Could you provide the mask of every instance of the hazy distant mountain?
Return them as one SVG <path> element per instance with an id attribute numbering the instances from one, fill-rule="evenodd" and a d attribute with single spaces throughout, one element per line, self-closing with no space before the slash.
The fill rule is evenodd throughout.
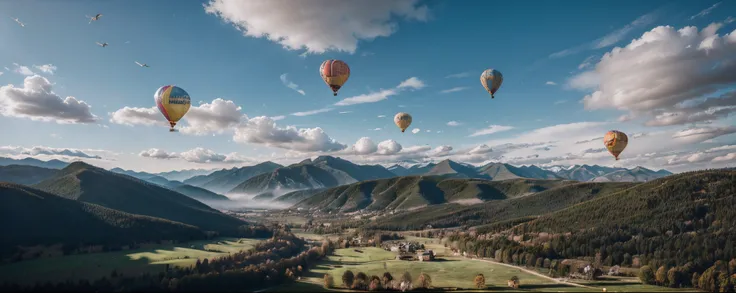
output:
<path id="1" fill-rule="evenodd" d="M 275 200 L 280 202 L 295 203 L 294 207 L 313 208 L 323 210 L 333 210 L 347 212 L 365 209 L 370 210 L 406 210 L 429 205 L 434 205 L 446 203 L 459 203 L 465 205 L 476 204 L 492 200 L 500 200 L 532 194 L 556 187 L 574 183 L 570 181 L 524 179 L 500 181 L 494 181 L 479 179 L 465 179 L 455 178 L 447 179 L 440 176 L 407 176 L 367 181 L 321 190 L 310 195 L 301 191 L 285 194 Z"/>
<path id="2" fill-rule="evenodd" d="M 183 181 L 184 183 L 204 188 L 217 193 L 227 193 L 236 186 L 253 177 L 262 174 L 270 172 L 284 166 L 268 161 L 256 165 L 237 168 L 219 170 L 207 175 L 196 176 Z"/>
<path id="3" fill-rule="evenodd" d="M 7 166 L 0 166 L 0 182 L 8 182 L 26 185 L 34 184 L 42 181 L 50 177 L 60 170 L 56 169 L 52 169 L 25 165 L 9 165 Z"/>
<path id="4" fill-rule="evenodd" d="M 396 175 L 380 165 L 357 165 L 344 159 L 327 156 L 320 156 L 314 160 L 308 159 L 296 164 L 276 169 L 272 172 L 259 175 L 249 179 L 233 188 L 230 193 L 252 194 L 259 194 L 273 190 L 281 190 L 326 188 L 368 180 L 395 177 Z"/>
<path id="5" fill-rule="evenodd" d="M 608 173 L 627 169 L 623 168 L 616 168 L 594 165 L 576 165 L 566 169 L 562 169 L 555 173 L 559 176 L 573 180 L 582 181 L 589 181 L 599 176 L 602 176 Z"/>
<path id="6" fill-rule="evenodd" d="M 232 230 L 245 223 L 240 220 L 221 213 L 200 202 L 182 194 L 160 186 L 129 176 L 112 172 L 80 162 L 74 162 L 51 177 L 35 185 L 37 188 L 71 199 L 87 202 L 130 213 L 158 217 L 197 226 L 206 230 Z"/>
<path id="7" fill-rule="evenodd" d="M 206 175 L 210 174 L 218 169 L 188 169 L 186 170 L 177 170 L 165 172 L 156 173 L 155 175 L 157 175 L 172 181 L 183 181 L 190 178 L 197 176 Z"/>
<path id="8" fill-rule="evenodd" d="M 15 165 L 22 165 L 40 167 L 45 168 L 56 169 L 60 169 L 66 167 L 69 163 L 54 159 L 48 161 L 44 161 L 33 158 L 15 159 L 4 157 L 0 157 L 0 166 Z"/>
<path id="9" fill-rule="evenodd" d="M 446 159 L 437 164 L 425 173 L 422 175 L 453 175 L 459 177 L 470 178 L 474 178 L 485 177 L 478 173 L 476 169 L 468 166 L 457 163 L 448 159 Z"/>
<path id="10" fill-rule="evenodd" d="M 220 201 L 230 200 L 227 197 L 202 188 L 186 184 L 179 181 L 171 181 L 161 176 L 152 174 L 145 172 L 138 172 L 130 170 L 126 170 L 119 168 L 114 168 L 109 171 L 117 173 L 123 174 L 143 180 L 178 192 L 201 201 L 211 201 L 215 200 Z"/>
<path id="11" fill-rule="evenodd" d="M 668 171 L 664 170 L 654 171 L 641 167 L 637 167 L 630 170 L 626 169 L 614 171 L 594 178 L 590 181 L 599 182 L 645 182 L 660 178 L 666 176 L 673 174 Z"/>

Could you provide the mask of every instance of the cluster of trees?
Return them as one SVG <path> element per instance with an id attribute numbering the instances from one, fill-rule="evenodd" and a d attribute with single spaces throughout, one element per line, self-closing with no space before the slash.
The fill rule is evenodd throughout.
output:
<path id="1" fill-rule="evenodd" d="M 69 291 L 80 292 L 111 291 L 125 292 L 146 291 L 252 291 L 294 280 L 303 274 L 320 259 L 330 254 L 334 251 L 333 243 L 328 241 L 323 243 L 321 247 L 315 247 L 305 250 L 305 242 L 292 234 L 279 233 L 270 239 L 259 243 L 253 249 L 210 260 L 206 259 L 199 261 L 192 267 L 173 267 L 157 274 L 142 274 L 138 276 L 123 276 L 113 273 L 110 278 L 105 277 L 91 282 L 84 280 L 76 282 L 69 281 L 56 284 L 48 283 L 27 287 L 6 283 L 0 286 L 0 291 Z"/>
<path id="2" fill-rule="evenodd" d="M 399 290 L 403 291 L 415 289 L 429 289 L 432 285 L 432 279 L 427 273 L 421 273 L 414 282 L 409 272 L 404 272 L 399 279 L 395 279 L 389 272 L 385 272 L 381 277 L 374 275 L 369 277 L 365 273 L 361 272 L 354 274 L 351 270 L 346 270 L 341 277 L 343 287 L 354 290 L 371 291 L 388 291 Z M 334 278 L 328 274 L 324 274 L 324 288 L 335 288 Z"/>
<path id="3" fill-rule="evenodd" d="M 691 287 L 713 292 L 732 292 L 736 291 L 736 258 L 726 263 L 722 261 L 716 261 L 713 266 L 709 267 L 701 273 L 695 271 L 693 263 L 688 263 L 682 266 L 667 267 L 666 265 L 662 265 L 655 271 L 651 266 L 645 265 L 640 268 L 639 277 L 643 283 L 676 288 L 679 287 Z"/>

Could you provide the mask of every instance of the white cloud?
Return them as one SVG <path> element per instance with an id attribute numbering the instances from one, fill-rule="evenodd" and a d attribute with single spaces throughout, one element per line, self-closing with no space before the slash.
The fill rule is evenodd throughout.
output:
<path id="1" fill-rule="evenodd" d="M 44 64 L 46 65 L 42 65 L 38 66 L 36 65 L 32 66 L 34 67 L 42 72 L 53 75 L 54 73 L 57 69 L 57 67 L 52 64 Z"/>
<path id="2" fill-rule="evenodd" d="M 387 116 L 385 115 L 378 115 L 377 118 L 384 118 Z"/>
<path id="3" fill-rule="evenodd" d="M 452 126 L 459 126 L 463 124 L 457 121 L 450 121 L 445 125 Z"/>
<path id="4" fill-rule="evenodd" d="M 32 120 L 43 121 L 53 121 L 60 124 L 73 123 L 93 123 L 97 121 L 98 117 L 91 113 L 91 106 L 85 102 L 70 96 L 62 98 L 52 91 L 52 84 L 45 78 L 37 75 L 25 77 L 23 87 L 17 87 L 10 85 L 0 87 L 0 112 L 3 116 L 27 118 Z"/>
<path id="5" fill-rule="evenodd" d="M 186 161 L 200 164 L 211 163 L 239 163 L 249 161 L 236 153 L 224 154 L 220 154 L 208 149 L 199 147 L 179 153 L 165 151 L 161 149 L 153 148 L 139 152 L 139 156 L 144 157 L 158 159 L 172 159 L 179 158 Z"/>
<path id="6" fill-rule="evenodd" d="M 310 110 L 312 111 L 296 112 L 291 114 L 291 115 L 296 116 L 308 116 L 331 111 L 334 108 L 322 108 L 324 109 Z"/>
<path id="7" fill-rule="evenodd" d="M 377 146 L 378 151 L 377 149 L 378 154 L 383 155 L 393 155 L 399 153 L 403 149 L 401 145 L 395 141 L 391 139 L 380 142 Z"/>
<path id="8" fill-rule="evenodd" d="M 462 73 L 458 73 L 449 75 L 444 78 L 461 78 L 469 76 L 469 74 L 468 72 L 464 72 Z"/>
<path id="9" fill-rule="evenodd" d="M 450 153 L 453 149 L 453 147 L 448 145 L 443 145 L 435 148 L 427 153 L 431 156 L 440 157 L 449 155 Z"/>
<path id="10" fill-rule="evenodd" d="M 306 49 L 308 53 L 323 53 L 327 51 L 341 51 L 354 53 L 360 40 L 370 41 L 378 37 L 388 37 L 397 30 L 398 24 L 393 17 L 397 16 L 409 20 L 426 21 L 429 15 L 427 6 L 419 4 L 417 0 L 381 1 L 364 1 L 352 0 L 335 2 L 330 0 L 298 1 L 279 0 L 257 1 L 223 0 L 212 0 L 204 6 L 206 12 L 217 16 L 226 22 L 232 24 L 247 37 L 265 38 L 282 45 L 285 49 L 292 50 Z"/>
<path id="11" fill-rule="evenodd" d="M 0 76 L 4 74 L 4 72 L 0 71 Z"/>
<path id="12" fill-rule="evenodd" d="M 692 20 L 699 17 L 703 17 L 709 14 L 722 3 L 720 2 L 718 2 L 694 15 L 690 17 L 690 20 Z"/>
<path id="13" fill-rule="evenodd" d="M 155 106 L 150 108 L 140 108 L 126 106 L 109 114 L 111 123 L 133 126 L 134 125 L 152 125 L 157 124 L 166 125 L 168 124 Z"/>
<path id="14" fill-rule="evenodd" d="M 16 63 L 13 63 L 13 64 L 16 68 L 15 67 L 14 72 L 22 75 L 30 76 L 35 74 L 34 72 L 30 70 L 27 66 L 22 66 Z M 6 69 L 7 70 L 8 70 L 7 66 Z"/>
<path id="15" fill-rule="evenodd" d="M 381 128 L 375 128 L 371 130 L 375 131 L 379 131 L 383 129 Z"/>
<path id="16" fill-rule="evenodd" d="M 378 149 L 377 145 L 368 137 L 362 137 L 353 145 L 353 149 L 357 155 L 358 154 L 363 155 L 375 153 Z"/>
<path id="17" fill-rule="evenodd" d="M 581 70 L 586 68 L 592 65 L 593 61 L 595 60 L 596 56 L 588 56 L 579 66 L 578 64 L 578 69 Z"/>
<path id="18" fill-rule="evenodd" d="M 612 108 L 630 111 L 632 116 L 639 116 L 643 113 L 656 118 L 650 125 L 667 125 L 687 122 L 695 120 L 709 119 L 732 112 L 728 108 L 704 109 L 708 104 L 717 107 L 735 106 L 734 99 L 714 100 L 689 109 L 680 103 L 692 102 L 701 97 L 719 90 L 719 87 L 736 83 L 736 30 L 727 36 L 719 37 L 716 32 L 722 25 L 715 23 L 700 31 L 695 27 L 686 27 L 679 30 L 669 26 L 659 26 L 643 34 L 641 38 L 633 40 L 624 48 L 615 48 L 610 52 L 605 54 L 594 70 L 580 74 L 570 81 L 570 86 L 577 88 L 595 88 L 594 92 L 583 99 L 586 109 L 597 109 Z M 713 114 L 695 113 L 713 110 Z"/>
<path id="19" fill-rule="evenodd" d="M 411 132 L 414 134 L 416 134 L 420 132 L 422 130 L 418 128 L 413 128 Z"/>
<path id="20" fill-rule="evenodd" d="M 247 118 L 241 111 L 241 107 L 236 105 L 233 101 L 218 98 L 209 103 L 202 104 L 196 107 L 191 107 L 183 119 L 188 124 L 180 129 L 182 133 L 194 135 L 203 135 L 216 133 L 220 134 L 228 132 L 242 120 Z"/>
<path id="21" fill-rule="evenodd" d="M 470 137 L 474 137 L 483 135 L 487 135 L 500 132 L 507 131 L 513 129 L 513 127 L 511 126 L 495 125 L 490 125 L 490 126 L 484 129 L 478 130 L 468 136 Z"/>
<path id="22" fill-rule="evenodd" d="M 346 146 L 329 137 L 320 127 L 312 128 L 304 128 L 298 129 L 293 126 L 287 126 L 283 128 L 278 127 L 272 119 L 264 116 L 252 118 L 242 122 L 236 129 L 233 141 L 241 143 L 248 143 L 263 144 L 268 146 L 286 149 L 303 152 L 322 152 L 335 151 L 345 149 Z"/>
<path id="23" fill-rule="evenodd" d="M 339 114 L 346 114 L 351 113 L 354 111 L 340 111 Z"/>
<path id="24" fill-rule="evenodd" d="M 289 80 L 288 81 L 288 77 L 287 73 L 285 73 L 280 76 L 280 79 L 284 85 L 296 91 L 302 95 L 306 95 L 305 91 L 301 90 L 298 85 Z"/>
<path id="25" fill-rule="evenodd" d="M 650 120 L 646 122 L 646 126 L 663 126 L 712 121 L 727 116 L 736 110 L 736 91 L 732 91 L 722 95 L 717 98 L 710 98 L 703 100 L 690 103 L 690 105 L 678 104 L 668 110 L 659 112 Z"/>
<path id="26" fill-rule="evenodd" d="M 549 85 L 556 85 L 558 84 L 552 81 L 548 81 L 544 84 Z"/>
<path id="27" fill-rule="evenodd" d="M 279 116 L 274 116 L 270 117 L 273 121 L 277 121 L 285 119 L 285 116 L 283 115 L 277 115 Z"/>
<path id="28" fill-rule="evenodd" d="M 174 153 L 170 153 L 160 149 L 154 148 L 153 148 L 139 152 L 139 156 L 144 157 L 159 159 L 167 159 L 178 158 L 178 154 Z"/>
<path id="29" fill-rule="evenodd" d="M 727 127 L 708 127 L 692 128 L 683 130 L 676 133 L 672 136 L 673 139 L 679 141 L 686 143 L 696 143 L 701 142 L 721 136 L 736 133 L 736 127 L 731 126 Z"/>
<path id="30" fill-rule="evenodd" d="M 372 103 L 377 102 L 388 99 L 388 97 L 399 94 L 403 90 L 415 90 L 420 89 L 426 86 L 424 82 L 415 77 L 410 77 L 410 78 L 402 82 L 395 88 L 383 90 L 367 94 L 364 94 L 344 99 L 334 104 L 334 105 L 339 106 L 344 106 L 367 103 Z"/>
<path id="31" fill-rule="evenodd" d="M 473 148 L 469 151 L 468 150 L 468 154 L 484 154 L 488 153 L 493 152 L 493 149 L 484 143 Z"/>
<path id="32" fill-rule="evenodd" d="M 551 58 L 558 58 L 578 53 L 584 51 L 604 48 L 615 44 L 620 41 L 633 30 L 653 23 L 656 17 L 656 13 L 650 13 L 642 16 L 621 28 L 614 31 L 600 38 L 588 43 L 554 53 L 549 56 Z"/>
<path id="33" fill-rule="evenodd" d="M 440 91 L 440 93 L 444 94 L 449 93 L 457 92 L 462 91 L 468 89 L 467 87 L 456 87 L 449 89 Z"/>
<path id="34" fill-rule="evenodd" d="M 557 100 L 559 101 L 555 101 L 554 104 L 555 105 L 557 105 L 562 104 L 567 102 L 567 100 Z"/>
<path id="35" fill-rule="evenodd" d="M 415 77 L 410 77 L 410 78 L 400 83 L 397 87 L 397 89 L 420 89 L 425 87 L 426 86 L 423 81 Z"/>
<path id="36" fill-rule="evenodd" d="M 34 157 L 41 155 L 54 156 L 62 156 L 76 158 L 101 159 L 101 157 L 97 155 L 87 154 L 88 150 L 73 149 L 67 148 L 55 148 L 43 146 L 34 146 L 30 148 L 14 146 L 0 146 L 0 153 L 10 154 L 17 155 L 22 155 Z"/>

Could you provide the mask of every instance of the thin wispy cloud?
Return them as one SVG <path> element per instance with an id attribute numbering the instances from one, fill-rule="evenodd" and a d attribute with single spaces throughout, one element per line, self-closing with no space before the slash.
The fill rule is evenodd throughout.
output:
<path id="1" fill-rule="evenodd" d="M 462 72 L 464 73 L 460 73 L 452 74 L 444 77 L 447 78 L 461 78 L 469 76 L 469 72 Z"/>
<path id="2" fill-rule="evenodd" d="M 553 53 L 548 57 L 553 58 L 559 58 L 579 53 L 585 51 L 599 49 L 611 46 L 622 40 L 635 29 L 643 27 L 653 23 L 656 18 L 657 14 L 655 11 L 641 16 L 627 25 L 591 42 L 586 43 L 581 45 Z"/>
<path id="3" fill-rule="evenodd" d="M 269 117 L 274 121 L 277 121 L 282 120 L 286 117 L 283 115 L 280 115 L 278 116 Z"/>
<path id="4" fill-rule="evenodd" d="M 696 18 L 703 17 L 709 14 L 722 3 L 720 2 L 718 2 L 694 15 L 690 17 L 690 20 L 692 20 Z"/>
<path id="5" fill-rule="evenodd" d="M 324 109 L 310 110 L 312 111 L 296 112 L 291 114 L 291 115 L 296 116 L 308 116 L 331 111 L 334 108 L 322 108 Z"/>
<path id="6" fill-rule="evenodd" d="M 544 84 L 549 85 L 556 85 L 558 84 L 552 81 L 548 81 Z"/>
<path id="7" fill-rule="evenodd" d="M 451 126 L 459 126 L 463 124 L 457 121 L 450 121 L 446 123 L 448 124 L 446 125 Z"/>
<path id="8" fill-rule="evenodd" d="M 441 91 L 439 92 L 443 94 L 444 94 L 456 92 L 462 91 L 468 89 L 467 87 L 455 87 L 453 88 Z"/>
<path id="9" fill-rule="evenodd" d="M 567 102 L 567 100 L 557 100 L 559 101 L 555 101 L 554 104 L 555 105 L 557 105 L 562 104 Z"/>
<path id="10" fill-rule="evenodd" d="M 386 117 L 386 115 L 378 115 L 377 118 L 382 118 Z"/>
<path id="11" fill-rule="evenodd" d="M 351 113 L 354 111 L 340 111 L 339 114 L 346 114 Z"/>
<path id="12" fill-rule="evenodd" d="M 285 73 L 280 76 L 280 79 L 284 85 L 292 89 L 302 95 L 306 95 L 306 94 L 303 90 L 299 89 L 299 86 L 288 79 L 288 75 L 289 74 Z"/>
<path id="13" fill-rule="evenodd" d="M 426 85 L 423 81 L 415 77 L 411 77 L 406 80 L 400 83 L 397 87 L 390 89 L 381 90 L 381 91 L 364 94 L 344 99 L 334 104 L 336 106 L 344 106 L 367 103 L 373 103 L 388 99 L 388 97 L 396 95 L 400 93 L 405 90 L 416 90 L 424 88 Z"/>
<path id="14" fill-rule="evenodd" d="M 510 130 L 514 128 L 515 127 L 510 126 L 496 125 L 490 125 L 490 126 L 484 129 L 478 130 L 471 134 L 469 137 L 473 137 L 485 135 L 488 135 L 496 133 Z"/>

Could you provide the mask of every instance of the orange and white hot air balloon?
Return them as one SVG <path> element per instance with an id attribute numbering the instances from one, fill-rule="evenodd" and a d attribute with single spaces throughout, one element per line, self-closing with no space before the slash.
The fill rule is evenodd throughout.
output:
<path id="1" fill-rule="evenodd" d="M 619 156 L 621 152 L 625 149 L 628 143 L 628 138 L 626 134 L 617 130 L 608 131 L 604 137 L 604 144 L 610 153 L 614 156 L 616 160 L 619 160 Z"/>
<path id="2" fill-rule="evenodd" d="M 319 72 L 321 76 L 324 81 L 332 90 L 335 97 L 339 89 L 345 84 L 348 79 L 350 75 L 350 69 L 346 63 L 340 60 L 331 59 L 325 61 L 321 64 Z"/>
<path id="3" fill-rule="evenodd" d="M 401 130 L 403 133 L 409 127 L 412 121 L 412 116 L 407 113 L 402 112 L 395 114 L 394 121 L 395 123 Z"/>

